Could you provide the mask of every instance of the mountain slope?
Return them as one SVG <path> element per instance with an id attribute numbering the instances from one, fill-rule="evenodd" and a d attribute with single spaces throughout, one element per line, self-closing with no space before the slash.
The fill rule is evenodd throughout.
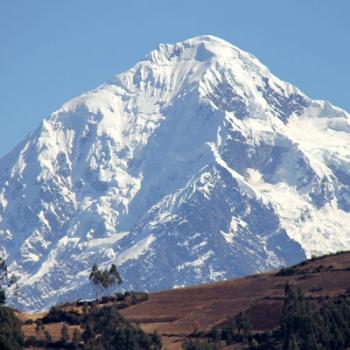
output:
<path id="1" fill-rule="evenodd" d="M 120 266 L 127 288 L 154 290 L 234 277 L 272 269 L 302 260 L 305 256 L 350 248 L 349 230 L 345 224 L 349 220 L 350 203 L 349 142 L 350 120 L 348 114 L 326 102 L 311 100 L 293 86 L 278 79 L 255 58 L 222 40 L 211 36 L 202 36 L 172 45 L 161 45 L 128 71 L 116 76 L 109 82 L 66 103 L 15 149 L 0 161 L 0 254 L 5 255 L 12 269 L 21 273 L 19 306 L 30 309 L 39 309 L 62 300 L 89 295 L 88 274 L 93 263 L 105 264 L 116 263 Z"/>
<path id="2" fill-rule="evenodd" d="M 265 273 L 227 281 L 158 292 L 150 294 L 149 298 L 146 302 L 126 308 L 120 313 L 133 323 L 139 324 L 146 330 L 150 332 L 154 331 L 163 336 L 186 336 L 192 334 L 195 326 L 198 333 L 207 333 L 214 327 L 226 321 L 230 317 L 237 315 L 240 311 L 246 311 L 250 316 L 255 331 L 273 330 L 278 324 L 284 300 L 284 289 L 286 282 L 303 291 L 306 296 L 311 299 L 331 298 L 340 296 L 349 295 L 350 259 L 350 252 L 328 256 L 303 262 L 299 265 L 287 268 L 276 273 Z"/>

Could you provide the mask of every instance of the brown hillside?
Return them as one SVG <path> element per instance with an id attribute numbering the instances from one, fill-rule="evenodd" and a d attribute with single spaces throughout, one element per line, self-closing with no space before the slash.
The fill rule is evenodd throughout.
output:
<path id="1" fill-rule="evenodd" d="M 298 287 L 308 296 L 316 298 L 323 296 L 336 296 L 341 294 L 350 293 L 350 253 L 344 253 L 317 259 L 286 269 L 281 273 L 266 273 L 233 280 L 192 287 L 165 291 L 151 294 L 148 301 L 122 310 L 122 314 L 131 321 L 139 324 L 146 331 L 156 331 L 164 337 L 181 338 L 197 331 L 207 332 L 214 326 L 224 321 L 227 317 L 236 315 L 239 311 L 246 310 L 256 331 L 272 329 L 277 326 L 283 301 L 285 283 L 287 282 Z"/>
<path id="2" fill-rule="evenodd" d="M 191 287 L 164 291 L 150 294 L 148 300 L 121 310 L 122 315 L 130 321 L 139 325 L 146 332 L 156 331 L 162 338 L 164 349 L 180 349 L 183 338 L 197 332 L 208 332 L 213 327 L 223 322 L 229 317 L 234 316 L 245 309 L 253 325 L 254 332 L 277 328 L 284 297 L 284 286 L 287 281 L 302 290 L 306 296 L 313 298 L 332 297 L 350 293 L 350 252 L 346 252 L 305 262 L 295 266 L 273 273 L 267 273 L 226 281 Z M 51 334 L 53 339 L 59 339 L 62 323 L 57 322 L 47 325 L 44 329 Z M 35 334 L 35 325 L 24 325 L 22 329 L 27 337 Z M 22 320 L 42 318 L 45 314 L 18 314 Z M 81 307 L 77 307 L 72 305 L 67 308 L 80 312 Z M 69 326 L 70 335 L 76 326 Z"/>

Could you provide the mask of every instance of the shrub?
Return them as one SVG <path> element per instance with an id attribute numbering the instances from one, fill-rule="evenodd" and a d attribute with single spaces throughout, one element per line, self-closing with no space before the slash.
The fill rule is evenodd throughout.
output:
<path id="1" fill-rule="evenodd" d="M 0 349 L 5 350 L 13 350 L 22 349 L 24 342 L 23 335 L 21 331 L 21 327 L 22 323 L 16 316 L 13 310 L 7 307 L 1 306 L 0 309 Z"/>
<path id="2" fill-rule="evenodd" d="M 116 306 L 106 307 L 92 310 L 89 314 L 85 315 L 82 324 L 84 328 L 83 337 L 86 344 L 84 348 L 89 349 L 94 349 L 98 348 L 111 350 L 118 349 L 128 350 L 139 349 L 152 349 L 157 350 L 161 348 L 161 344 L 159 336 L 155 334 L 149 335 L 143 332 L 141 329 L 134 326 L 120 315 Z"/>
<path id="3" fill-rule="evenodd" d="M 76 325 L 80 324 L 81 319 L 81 315 L 78 313 L 74 311 L 66 311 L 57 306 L 51 307 L 51 308 L 49 312 L 46 316 L 42 318 L 42 322 L 45 324 L 57 322 L 65 322 L 71 325 Z"/>
<path id="4" fill-rule="evenodd" d="M 219 348 L 215 343 L 209 342 L 205 339 L 206 340 L 198 340 L 186 339 L 182 344 L 182 349 L 185 350 L 218 350 Z"/>

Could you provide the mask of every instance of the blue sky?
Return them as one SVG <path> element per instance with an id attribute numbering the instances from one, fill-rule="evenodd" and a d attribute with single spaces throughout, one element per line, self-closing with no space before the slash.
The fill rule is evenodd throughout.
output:
<path id="1" fill-rule="evenodd" d="M 350 111 L 350 0 L 344 0 L 226 0 L 209 1 L 205 0 L 127 0 L 61 0 L 57 1 L 39 0 L 0 0 L 0 157 L 6 153 L 19 142 L 47 116 L 67 100 L 99 85 L 117 73 L 129 68 L 160 42 L 171 43 L 204 34 L 216 35 L 253 54 L 265 64 L 279 77 L 296 85 L 312 98 L 329 100 L 334 104 Z"/>

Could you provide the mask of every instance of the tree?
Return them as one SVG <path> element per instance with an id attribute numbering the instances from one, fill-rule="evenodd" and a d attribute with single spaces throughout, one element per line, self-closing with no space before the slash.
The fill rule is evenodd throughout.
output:
<path id="1" fill-rule="evenodd" d="M 6 303 L 6 299 L 5 290 L 3 289 L 3 285 L 9 288 L 12 287 L 13 297 L 13 302 L 17 302 L 18 292 L 18 279 L 19 278 L 14 275 L 9 276 L 8 274 L 8 270 L 6 262 L 1 256 L 0 259 L 0 305 L 4 305 Z"/>
<path id="2" fill-rule="evenodd" d="M 42 320 L 43 319 L 38 319 L 35 321 L 36 325 L 35 330 L 38 335 L 40 335 L 44 330 L 44 326 Z"/>
<path id="3" fill-rule="evenodd" d="M 78 328 L 75 328 L 73 334 L 72 341 L 75 347 L 77 347 L 80 342 L 82 337 L 81 338 L 81 333 Z"/>
<path id="4" fill-rule="evenodd" d="M 109 291 L 110 281 L 110 275 L 108 270 L 104 270 L 102 273 L 102 275 L 101 284 L 105 291 L 107 291 L 107 294 L 109 294 L 108 291 Z"/>
<path id="5" fill-rule="evenodd" d="M 198 340 L 186 339 L 182 344 L 182 349 L 185 350 L 218 350 L 219 348 L 219 346 L 218 345 L 214 343 L 210 343 L 206 340 Z"/>
<path id="6" fill-rule="evenodd" d="M 292 336 L 289 341 L 288 346 L 288 348 L 286 349 L 291 350 L 299 350 L 299 347 L 295 337 L 293 336 Z"/>
<path id="7" fill-rule="evenodd" d="M 83 331 L 82 337 L 84 341 L 84 342 L 88 342 L 89 340 L 94 338 L 95 336 L 95 334 L 92 322 L 87 322 L 85 326 L 84 333 Z"/>
<path id="8" fill-rule="evenodd" d="M 241 334 L 243 339 L 243 343 L 246 343 L 251 334 L 252 326 L 249 319 L 248 315 L 244 312 L 240 312 L 236 317 L 236 325 L 238 334 Z"/>
<path id="9" fill-rule="evenodd" d="M 110 281 L 110 285 L 114 286 L 117 282 L 117 284 L 121 284 L 123 282 L 119 272 L 118 272 L 117 268 L 115 264 L 112 264 L 110 270 L 109 269 Z"/>
<path id="10" fill-rule="evenodd" d="M 44 337 L 46 344 L 48 344 L 52 342 L 52 338 L 49 332 L 47 331 L 44 332 Z"/>
<path id="11" fill-rule="evenodd" d="M 5 350 L 18 350 L 23 349 L 24 339 L 23 335 L 21 331 L 21 327 L 22 323 L 16 316 L 13 310 L 5 306 L 0 307 L 0 349 Z"/>
<path id="12" fill-rule="evenodd" d="M 121 285 L 122 280 L 120 275 L 115 264 L 112 264 L 109 270 L 106 269 L 102 271 L 99 269 L 97 264 L 94 264 L 90 274 L 89 279 L 93 286 L 96 292 L 97 301 L 98 303 L 100 292 L 101 287 L 109 296 L 110 292 L 110 286 L 114 286 L 116 283 Z"/>
<path id="13" fill-rule="evenodd" d="M 101 273 L 99 269 L 97 264 L 94 264 L 92 268 L 92 270 L 90 274 L 89 279 L 93 286 L 96 292 L 96 297 L 98 303 L 99 300 L 99 287 L 101 279 Z"/>
<path id="14" fill-rule="evenodd" d="M 5 261 L 1 256 L 0 259 L 0 283 L 3 283 L 7 281 L 7 266 Z"/>
<path id="15" fill-rule="evenodd" d="M 87 314 L 88 310 L 88 306 L 86 302 L 84 302 L 83 305 L 82 309 L 83 313 L 83 314 Z"/>
<path id="16" fill-rule="evenodd" d="M 257 349 L 259 346 L 259 344 L 255 338 L 253 338 L 250 343 L 250 348 L 253 349 Z"/>
<path id="17" fill-rule="evenodd" d="M 149 335 L 143 332 L 140 328 L 133 325 L 120 314 L 116 305 L 99 308 L 92 310 L 91 309 L 89 314 L 85 316 L 81 323 L 84 328 L 83 336 L 85 349 L 92 350 L 102 349 L 115 350 L 123 349 L 124 350 L 147 349 L 159 350 L 161 347 L 160 337 L 156 334 Z"/>
<path id="18" fill-rule="evenodd" d="M 9 287 L 12 287 L 12 297 L 14 305 L 16 303 L 18 299 L 19 289 L 18 282 L 19 278 L 15 275 L 13 273 L 10 278 L 8 284 Z"/>
<path id="19" fill-rule="evenodd" d="M 69 343 L 69 337 L 68 328 L 65 322 L 63 326 L 61 329 L 61 340 L 65 345 L 68 341 Z"/>
<path id="20" fill-rule="evenodd" d="M 0 306 L 6 304 L 6 296 L 5 291 L 2 286 L 3 285 L 7 283 L 7 266 L 5 261 L 1 256 L 0 259 Z"/>
<path id="21" fill-rule="evenodd" d="M 0 285 L 0 306 L 6 304 L 6 295 L 4 290 Z"/>
<path id="22" fill-rule="evenodd" d="M 318 302 L 306 298 L 300 290 L 295 290 L 290 286 L 286 285 L 286 292 L 284 305 L 281 317 L 280 333 L 283 338 L 283 350 L 292 350 L 305 349 L 309 350 L 330 349 L 342 350 L 347 349 L 350 342 L 350 333 L 349 329 L 350 319 L 350 298 L 341 296 L 329 300 L 325 299 Z"/>

